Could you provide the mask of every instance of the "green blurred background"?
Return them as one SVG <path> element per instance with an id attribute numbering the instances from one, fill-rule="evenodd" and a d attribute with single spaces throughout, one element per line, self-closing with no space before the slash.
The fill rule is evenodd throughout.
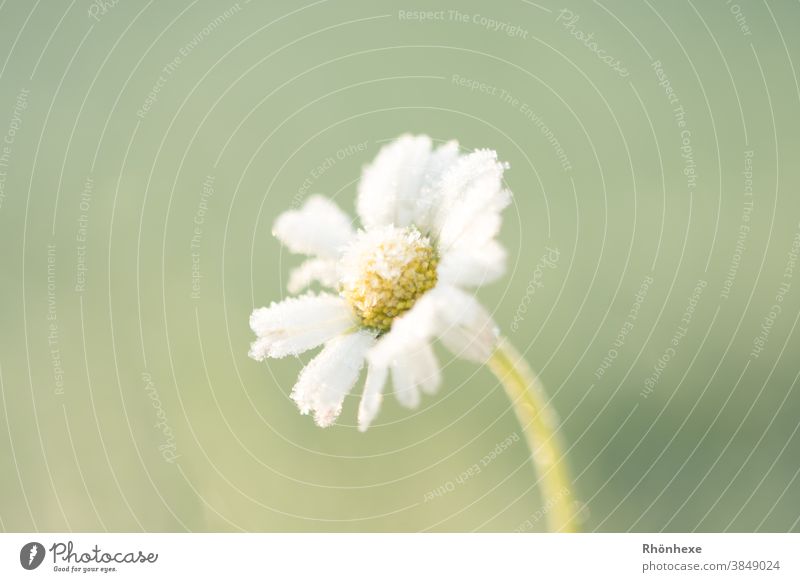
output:
<path id="1" fill-rule="evenodd" d="M 287 273 L 300 259 L 284 252 L 269 231 L 276 215 L 317 191 L 332 196 L 350 213 L 361 168 L 388 141 L 405 132 L 428 133 L 437 141 L 458 138 L 464 151 L 489 146 L 512 165 L 505 179 L 515 195 L 500 236 L 509 251 L 509 274 L 478 293 L 503 331 L 540 373 L 561 419 L 586 531 L 800 531 L 800 390 L 798 378 L 800 267 L 794 264 L 800 242 L 800 90 L 793 60 L 800 58 L 800 5 L 796 2 L 657 1 L 631 2 L 318 2 L 35 2 L 5 0 L 0 5 L 0 233 L 2 270 L 0 340 L 0 528 L 7 530 L 542 531 L 544 508 L 522 439 L 484 466 L 482 457 L 520 430 L 502 389 L 488 371 L 438 352 L 445 369 L 445 387 L 411 414 L 388 397 L 373 428 L 363 435 L 354 428 L 359 387 L 334 428 L 319 430 L 287 397 L 302 363 L 294 358 L 260 364 L 247 359 L 250 310 L 285 296 Z"/>

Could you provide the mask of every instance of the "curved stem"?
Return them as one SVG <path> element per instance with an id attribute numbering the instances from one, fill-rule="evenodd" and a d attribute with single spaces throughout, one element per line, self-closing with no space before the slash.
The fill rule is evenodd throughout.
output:
<path id="1" fill-rule="evenodd" d="M 540 382 L 523 359 L 505 338 L 501 337 L 487 364 L 501 382 L 514 407 L 518 419 L 524 431 L 531 453 L 532 462 L 539 478 L 539 485 L 544 505 L 542 512 L 546 519 L 548 530 L 552 532 L 578 532 L 577 507 L 573 499 L 573 487 L 570 481 L 566 461 L 557 432 L 557 418 L 554 411 L 549 407 Z"/>

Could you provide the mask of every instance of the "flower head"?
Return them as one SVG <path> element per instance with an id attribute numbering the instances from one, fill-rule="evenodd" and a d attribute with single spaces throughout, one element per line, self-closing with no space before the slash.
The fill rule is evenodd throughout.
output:
<path id="1" fill-rule="evenodd" d="M 378 412 L 389 374 L 399 403 L 412 409 L 420 403 L 420 392 L 435 393 L 441 381 L 441 371 L 430 342 L 437 338 L 456 355 L 483 364 L 493 351 L 497 336 L 491 316 L 465 288 L 473 288 L 501 277 L 505 268 L 505 251 L 495 238 L 501 225 L 501 212 L 510 201 L 510 192 L 502 187 L 502 175 L 508 164 L 498 162 L 495 151 L 481 150 L 462 156 L 454 140 L 434 149 L 430 137 L 404 135 L 382 149 L 373 163 L 365 168 L 358 189 L 357 209 L 363 228 L 356 232 L 346 214 L 332 201 L 319 195 L 311 196 L 300 209 L 284 212 L 275 222 L 273 233 L 290 251 L 311 256 L 290 274 L 288 289 L 295 294 L 315 282 L 331 292 L 309 293 L 253 310 L 249 324 L 258 337 L 251 345 L 250 356 L 256 360 L 293 355 L 324 345 L 322 351 L 303 369 L 291 395 L 303 414 L 313 413 L 318 425 L 330 426 L 340 414 L 345 397 L 355 385 L 366 361 L 367 373 L 358 413 L 359 430 L 366 430 Z"/>
<path id="2" fill-rule="evenodd" d="M 392 226 L 384 226 L 361 232 L 345 250 L 339 263 L 340 293 L 349 303 L 364 326 L 382 332 L 389 331 L 394 319 L 411 308 L 420 297 L 435 286 L 437 282 L 438 255 L 429 238 L 422 236 L 415 227 L 399 228 Z"/>

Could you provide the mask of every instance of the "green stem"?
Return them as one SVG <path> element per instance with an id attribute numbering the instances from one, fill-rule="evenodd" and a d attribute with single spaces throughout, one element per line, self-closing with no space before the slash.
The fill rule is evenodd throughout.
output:
<path id="1" fill-rule="evenodd" d="M 514 407 L 518 419 L 525 433 L 534 467 L 538 475 L 548 530 L 552 532 L 578 532 L 577 506 L 573 497 L 573 487 L 570 480 L 565 456 L 561 449 L 560 442 L 557 432 L 557 418 L 555 413 L 548 405 L 541 383 L 524 360 L 505 338 L 500 338 L 494 352 L 488 362 L 489 367 L 501 382 Z"/>

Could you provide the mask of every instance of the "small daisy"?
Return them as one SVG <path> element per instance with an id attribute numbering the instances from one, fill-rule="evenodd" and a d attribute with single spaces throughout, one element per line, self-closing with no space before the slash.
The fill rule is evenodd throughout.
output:
<path id="1" fill-rule="evenodd" d="M 358 411 L 358 428 L 365 432 L 377 414 L 389 379 L 399 404 L 412 409 L 419 405 L 421 393 L 434 394 L 441 384 L 441 369 L 430 343 L 436 338 L 457 356 L 480 364 L 489 360 L 499 340 L 493 319 L 469 290 L 498 279 L 505 271 L 505 251 L 495 238 L 501 226 L 501 212 L 510 202 L 511 194 L 501 183 L 507 164 L 498 161 L 496 152 L 482 149 L 463 156 L 454 140 L 434 149 L 430 137 L 405 135 L 384 147 L 363 173 L 358 189 L 357 211 L 363 228 L 355 231 L 349 218 L 334 202 L 320 195 L 311 196 L 299 210 L 286 211 L 277 218 L 272 232 L 292 252 L 310 257 L 291 273 L 287 289 L 295 295 L 314 282 L 331 291 L 305 294 L 253 310 L 249 324 L 257 336 L 248 354 L 257 361 L 297 354 L 325 345 L 301 372 L 291 395 L 303 414 L 312 413 L 318 426 L 329 427 L 340 414 L 345 397 L 353 389 L 366 363 L 366 377 Z"/>
<path id="2" fill-rule="evenodd" d="M 389 379 L 399 404 L 412 409 L 419 405 L 421 393 L 434 394 L 441 384 L 441 371 L 431 344 L 437 338 L 457 356 L 481 364 L 486 363 L 504 387 L 525 434 L 542 497 L 550 503 L 546 518 L 550 531 L 577 531 L 579 523 L 568 470 L 557 432 L 558 417 L 552 409 L 537 377 L 507 340 L 500 337 L 490 315 L 468 290 L 498 279 L 505 271 L 505 251 L 495 238 L 501 226 L 501 212 L 510 202 L 511 195 L 501 182 L 508 165 L 498 161 L 495 151 L 481 150 L 462 156 L 454 140 L 434 149 L 430 137 L 405 135 L 383 148 L 371 165 L 365 168 L 358 188 L 357 211 L 363 228 L 355 231 L 349 217 L 332 201 L 320 195 L 310 197 L 300 209 L 284 212 L 275 222 L 273 233 L 290 251 L 310 257 L 291 273 L 287 289 L 295 295 L 315 282 L 330 292 L 302 294 L 252 311 L 249 324 L 258 337 L 251 345 L 250 356 L 257 360 L 293 355 L 325 345 L 301 372 L 291 395 L 303 414 L 313 413 L 317 425 L 327 428 L 339 417 L 345 397 L 353 388 L 366 364 L 367 371 L 358 411 L 358 428 L 365 432 L 377 414 Z"/>

